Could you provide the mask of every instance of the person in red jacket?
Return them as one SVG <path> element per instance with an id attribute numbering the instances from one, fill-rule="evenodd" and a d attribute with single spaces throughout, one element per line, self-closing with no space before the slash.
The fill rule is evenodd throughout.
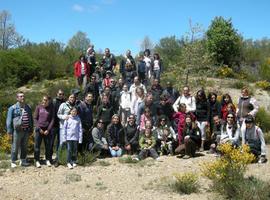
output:
<path id="1" fill-rule="evenodd" d="M 90 72 L 89 65 L 87 63 L 86 59 L 84 55 L 81 55 L 79 58 L 79 60 L 75 62 L 74 67 L 74 74 L 77 79 L 77 82 L 78 86 L 82 86 L 83 88 L 83 90 L 86 86 L 87 82 Z"/>

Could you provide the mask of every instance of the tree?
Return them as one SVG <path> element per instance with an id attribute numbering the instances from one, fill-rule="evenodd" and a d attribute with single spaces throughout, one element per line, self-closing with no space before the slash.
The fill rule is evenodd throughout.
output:
<path id="1" fill-rule="evenodd" d="M 163 62 L 165 65 L 166 66 L 174 65 L 180 62 L 181 51 L 182 45 L 181 46 L 181 41 L 174 36 L 170 36 L 172 37 L 167 37 L 160 39 L 159 43 L 155 46 L 155 52 L 159 53 L 160 57 L 162 58 Z"/>
<path id="2" fill-rule="evenodd" d="M 0 12 L 0 48 L 6 50 L 12 47 L 16 47 L 21 46 L 24 40 L 23 37 L 19 35 L 16 31 L 14 24 L 13 24 L 10 22 L 11 18 L 11 16 L 9 12 L 5 10 Z"/>
<path id="3" fill-rule="evenodd" d="M 68 42 L 68 46 L 69 48 L 73 48 L 79 51 L 81 51 L 81 53 L 86 52 L 86 51 L 90 44 L 90 40 L 87 36 L 87 34 L 81 31 L 78 31 Z"/>
<path id="4" fill-rule="evenodd" d="M 207 48 L 213 60 L 216 64 L 223 65 L 223 64 L 227 65 L 231 67 L 236 64 L 237 65 L 241 64 L 240 63 L 241 51 L 242 41 L 242 37 L 238 34 L 236 29 L 233 26 L 231 19 L 227 20 L 226 20 L 222 17 L 215 17 L 206 33 L 207 39 Z"/>
<path id="5" fill-rule="evenodd" d="M 141 45 L 141 51 L 143 51 L 147 49 L 152 50 L 154 48 L 154 44 L 153 43 L 150 39 L 149 36 L 145 36 L 143 40 L 143 42 L 142 40 L 140 47 Z"/>

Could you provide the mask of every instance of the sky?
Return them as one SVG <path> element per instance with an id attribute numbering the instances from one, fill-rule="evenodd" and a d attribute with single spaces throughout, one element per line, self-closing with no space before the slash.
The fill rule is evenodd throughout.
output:
<path id="1" fill-rule="evenodd" d="M 141 42 L 145 36 L 148 36 L 155 45 L 162 38 L 175 35 L 178 39 L 186 35 L 189 30 L 189 21 L 191 20 L 193 24 L 199 23 L 205 31 L 216 16 L 221 16 L 227 19 L 231 18 L 234 26 L 245 39 L 261 39 L 270 36 L 270 0 L 165 0 L 61 0 L 0 0 L 0 10 L 8 10 L 12 17 L 11 20 L 15 25 L 17 32 L 30 41 L 38 43 L 54 40 L 67 44 L 68 40 L 79 31 L 85 32 L 94 45 L 96 50 L 104 50 L 107 46 L 115 55 L 124 54 L 128 48 L 135 54 L 139 52 Z"/>

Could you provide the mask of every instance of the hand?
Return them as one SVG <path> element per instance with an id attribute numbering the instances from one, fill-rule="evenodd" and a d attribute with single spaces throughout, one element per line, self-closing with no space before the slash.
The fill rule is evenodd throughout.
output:
<path id="1" fill-rule="evenodd" d="M 104 149 L 108 149 L 108 145 L 106 144 L 104 144 L 103 147 Z"/>
<path id="2" fill-rule="evenodd" d="M 70 119 L 69 118 L 69 115 L 68 115 L 63 118 L 66 120 Z"/>
<path id="3" fill-rule="evenodd" d="M 12 139 L 13 135 L 9 133 L 8 134 L 8 140 L 11 141 L 12 141 Z"/>
<path id="4" fill-rule="evenodd" d="M 44 134 L 44 131 L 41 129 L 39 129 L 40 134 Z"/>
<path id="5" fill-rule="evenodd" d="M 47 134 L 49 133 L 47 129 L 45 132 L 44 130 L 44 135 L 49 135 Z"/>
<path id="6" fill-rule="evenodd" d="M 115 150 L 118 151 L 119 149 L 119 147 L 117 146 L 115 146 Z"/>

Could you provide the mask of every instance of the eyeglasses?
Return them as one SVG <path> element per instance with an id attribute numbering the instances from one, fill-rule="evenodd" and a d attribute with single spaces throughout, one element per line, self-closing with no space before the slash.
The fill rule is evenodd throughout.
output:
<path id="1" fill-rule="evenodd" d="M 235 117 L 231 116 L 226 117 L 229 119 L 231 118 L 232 119 Z"/>
<path id="2" fill-rule="evenodd" d="M 104 124 L 104 122 L 100 121 L 98 123 Z"/>
<path id="3" fill-rule="evenodd" d="M 64 93 L 58 93 L 59 97 L 60 96 L 64 95 Z"/>

